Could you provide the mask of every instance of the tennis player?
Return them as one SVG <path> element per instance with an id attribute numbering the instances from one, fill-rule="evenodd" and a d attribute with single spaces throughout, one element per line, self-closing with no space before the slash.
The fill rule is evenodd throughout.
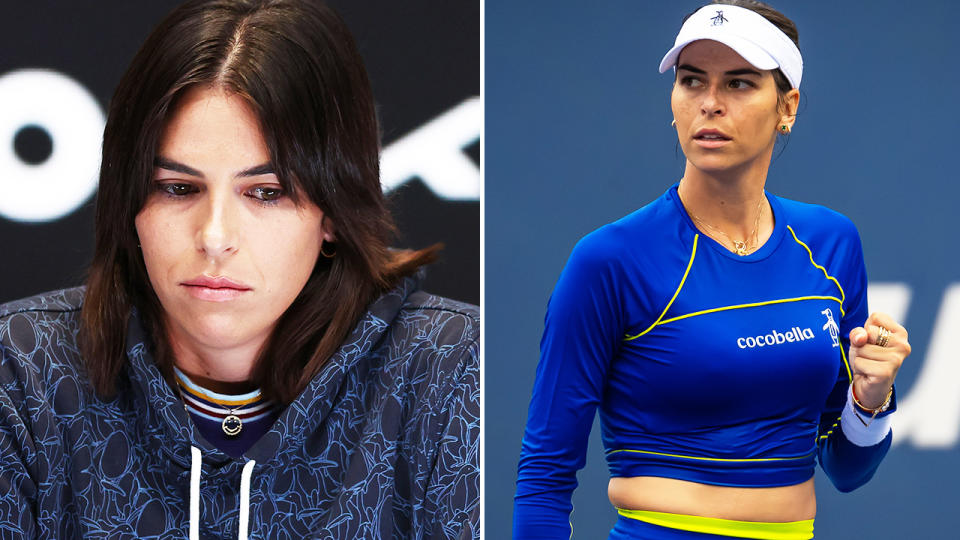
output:
<path id="1" fill-rule="evenodd" d="M 783 199 L 764 191 L 775 142 L 794 130 L 803 66 L 795 24 L 769 6 L 749 0 L 728 0 L 702 7 L 687 18 L 659 68 L 674 75 L 671 103 L 676 133 L 687 162 L 683 177 L 656 201 L 588 235 L 577 244 L 551 296 L 521 455 L 514 516 L 514 538 L 570 539 L 571 495 L 584 462 L 589 431 L 598 408 L 610 476 L 608 496 L 620 515 L 609 539 L 749 538 L 791 540 L 812 539 L 816 504 L 813 475 L 817 462 L 840 491 L 853 490 L 870 480 L 891 444 L 890 415 L 896 408 L 893 382 L 910 349 L 905 328 L 885 314 L 867 312 L 866 275 L 858 232 L 849 219 L 824 207 Z"/>
<path id="2" fill-rule="evenodd" d="M 0 306 L 0 536 L 7 538 L 228 538 L 441 539 L 479 538 L 479 318 L 475 307 L 419 291 L 422 266 L 433 259 L 435 250 L 389 250 L 393 226 L 378 179 L 379 129 L 370 83 L 354 41 L 340 17 L 321 2 L 302 0 L 192 0 L 177 8 L 155 28 L 123 77 L 109 106 L 97 200 L 95 252 L 86 287 L 54 292 Z"/>

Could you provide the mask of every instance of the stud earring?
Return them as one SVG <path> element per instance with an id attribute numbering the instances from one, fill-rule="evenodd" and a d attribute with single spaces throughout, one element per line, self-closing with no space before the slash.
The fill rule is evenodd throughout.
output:
<path id="1" fill-rule="evenodd" d="M 783 123 L 780 127 L 781 132 L 784 134 L 788 134 L 790 133 L 790 129 L 788 125 L 784 124 Z"/>

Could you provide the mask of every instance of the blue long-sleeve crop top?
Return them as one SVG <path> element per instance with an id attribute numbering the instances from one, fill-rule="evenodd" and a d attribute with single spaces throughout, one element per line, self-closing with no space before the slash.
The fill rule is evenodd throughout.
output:
<path id="1" fill-rule="evenodd" d="M 851 375 L 846 356 L 849 332 L 867 319 L 866 276 L 858 233 L 850 220 L 829 209 L 767 195 L 776 221 L 772 235 L 756 252 L 740 257 L 698 231 L 682 206 L 674 185 L 661 197 L 641 209 L 584 237 L 576 246 L 551 296 L 520 459 L 514 517 L 514 538 L 570 538 L 571 499 L 578 469 L 583 468 L 590 426 L 599 407 L 603 442 L 612 477 L 659 476 L 724 486 L 765 487 L 799 484 L 813 476 L 816 458 L 840 490 L 851 490 L 869 480 L 890 445 L 890 436 L 874 447 L 856 447 L 843 436 L 839 421 Z"/>

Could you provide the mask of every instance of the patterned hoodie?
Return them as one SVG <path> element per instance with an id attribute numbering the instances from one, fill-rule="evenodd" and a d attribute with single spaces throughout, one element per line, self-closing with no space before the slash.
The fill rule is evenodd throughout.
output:
<path id="1" fill-rule="evenodd" d="M 271 429 L 240 458 L 229 457 L 199 436 L 178 394 L 166 383 L 152 360 L 144 332 L 134 315 L 127 336 L 128 361 L 112 399 L 102 400 L 93 391 L 80 358 L 76 339 L 83 288 L 67 289 L 0 306 L 0 538 L 189 538 L 336 539 L 383 538 L 478 538 L 479 496 L 479 318 L 475 307 L 415 291 L 419 279 L 409 278 L 374 302 L 341 347 L 296 400 L 285 409 Z"/>

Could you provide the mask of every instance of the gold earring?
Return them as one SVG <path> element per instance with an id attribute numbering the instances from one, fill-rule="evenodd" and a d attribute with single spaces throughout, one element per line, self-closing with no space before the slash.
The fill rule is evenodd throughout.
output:
<path id="1" fill-rule="evenodd" d="M 320 254 L 327 258 L 333 258 L 337 255 L 335 244 L 331 242 L 325 242 L 334 246 L 333 252 L 329 253 L 324 250 L 324 240 L 321 240 Z"/>
<path id="2" fill-rule="evenodd" d="M 780 127 L 782 134 L 788 134 L 790 133 L 790 129 L 788 125 L 784 124 L 783 123 Z"/>

